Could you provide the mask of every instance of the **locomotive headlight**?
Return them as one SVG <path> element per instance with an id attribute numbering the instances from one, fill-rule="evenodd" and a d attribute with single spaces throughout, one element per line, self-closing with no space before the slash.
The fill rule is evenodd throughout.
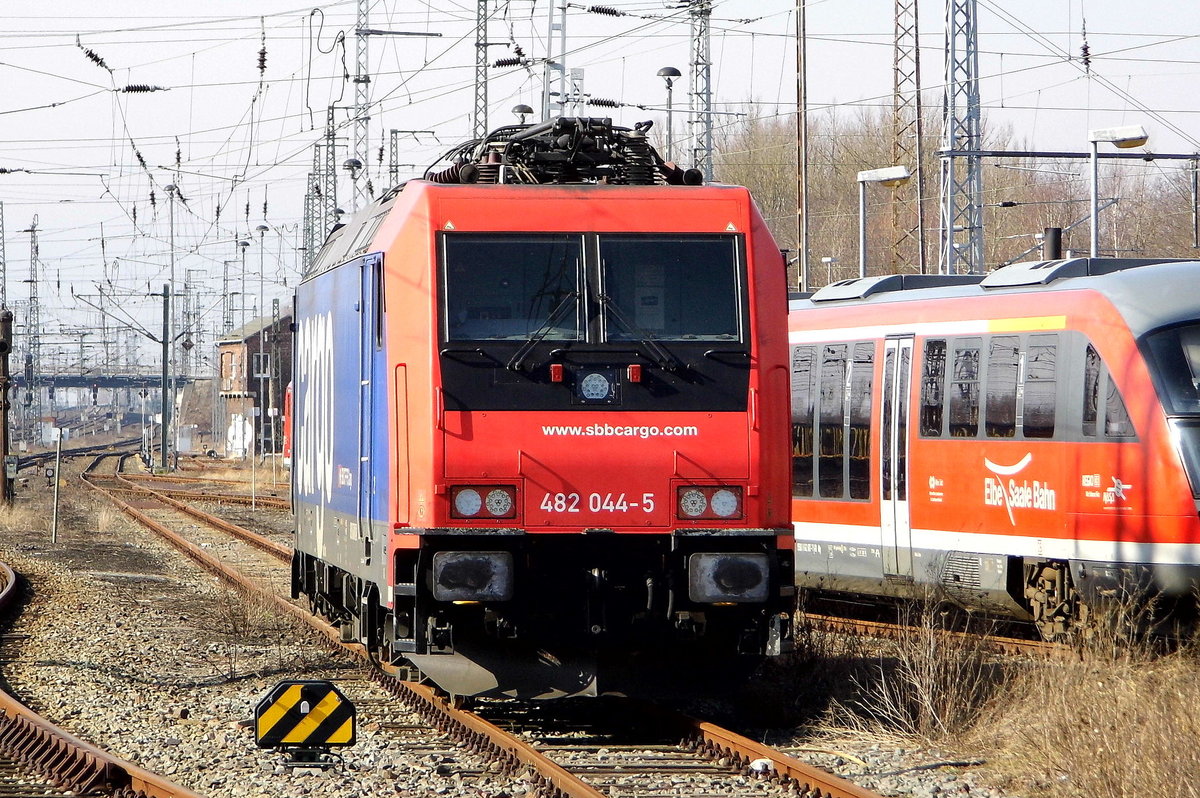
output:
<path id="1" fill-rule="evenodd" d="M 460 488 L 455 490 L 452 501 L 456 517 L 474 517 L 479 513 L 483 505 L 483 501 L 479 492 L 472 488 Z"/>
<path id="2" fill-rule="evenodd" d="M 506 517 L 511 516 L 514 505 L 514 500 L 513 496 L 509 491 L 502 488 L 495 488 L 487 492 L 485 502 L 485 506 L 489 514 L 495 517 Z"/>
<path id="3" fill-rule="evenodd" d="M 713 513 L 723 518 L 727 518 L 733 516 L 738 513 L 740 503 L 738 497 L 733 491 L 726 489 L 721 489 L 713 492 L 710 503 Z"/>
<path id="4" fill-rule="evenodd" d="M 761 553 L 722 552 L 692 554 L 688 561 L 689 599 L 701 603 L 736 602 L 764 602 L 768 599 L 769 577 L 768 555 Z"/>
<path id="5" fill-rule="evenodd" d="M 702 516 L 708 508 L 708 501 L 703 492 L 698 489 L 693 488 L 682 490 L 679 495 L 679 507 L 680 513 L 684 516 L 694 518 Z"/>
<path id="6" fill-rule="evenodd" d="M 686 486 L 677 489 L 677 517 L 682 520 L 701 520 L 706 519 L 727 520 L 740 519 L 743 515 L 742 488 L 731 486 Z"/>
<path id="7" fill-rule="evenodd" d="M 499 519 L 516 517 L 516 487 L 509 485 L 474 485 L 450 487 L 452 510 L 451 517 L 458 518 Z"/>
<path id="8" fill-rule="evenodd" d="M 480 552 L 442 551 L 434 554 L 432 566 L 434 600 L 442 601 L 502 601 L 510 599 L 513 593 L 513 562 L 511 553 L 491 551 Z"/>

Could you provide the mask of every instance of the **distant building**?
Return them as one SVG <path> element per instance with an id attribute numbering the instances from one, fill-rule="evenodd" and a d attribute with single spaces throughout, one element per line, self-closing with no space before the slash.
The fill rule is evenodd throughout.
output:
<path id="1" fill-rule="evenodd" d="M 288 314 L 277 319 L 261 317 L 217 340 L 217 399 L 215 411 L 217 452 L 228 457 L 244 458 L 251 453 L 276 454 L 282 449 L 283 393 L 292 373 L 292 316 Z"/>

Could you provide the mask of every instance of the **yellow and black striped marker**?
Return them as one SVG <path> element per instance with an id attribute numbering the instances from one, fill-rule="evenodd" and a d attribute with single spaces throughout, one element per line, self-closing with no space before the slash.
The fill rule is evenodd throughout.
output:
<path id="1" fill-rule="evenodd" d="M 356 709 L 332 682 L 320 680 L 280 681 L 258 704 L 255 711 L 255 729 L 257 746 L 264 748 L 337 746 L 350 746 L 356 743 Z"/>

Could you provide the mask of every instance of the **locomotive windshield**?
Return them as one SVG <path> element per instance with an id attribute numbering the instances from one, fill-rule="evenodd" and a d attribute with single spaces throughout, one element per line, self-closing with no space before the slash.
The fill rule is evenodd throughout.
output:
<path id="1" fill-rule="evenodd" d="M 605 299 L 606 331 L 608 340 L 625 341 L 646 338 L 661 340 L 737 340 L 739 336 L 739 286 L 735 241 L 731 236 L 675 236 L 601 235 L 600 252 L 603 267 L 602 282 Z"/>
<path id="2" fill-rule="evenodd" d="M 582 338 L 580 291 L 581 237 L 565 235 L 460 234 L 444 236 L 446 340 L 523 340 L 534 336 L 554 340 L 573 340 Z"/>
<path id="3" fill-rule="evenodd" d="M 446 341 L 511 340 L 535 344 L 541 340 L 607 342 L 739 342 L 743 340 L 743 279 L 738 235 L 683 235 L 447 233 L 441 237 L 444 275 L 444 328 Z M 667 351 L 651 343 L 658 353 Z"/>

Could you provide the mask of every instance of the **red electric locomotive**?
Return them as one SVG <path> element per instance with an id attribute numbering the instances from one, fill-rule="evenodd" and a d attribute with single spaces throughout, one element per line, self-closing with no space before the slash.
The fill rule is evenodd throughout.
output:
<path id="1" fill-rule="evenodd" d="M 786 288 L 782 259 L 745 188 L 704 185 L 657 158 L 643 131 L 614 127 L 608 120 L 564 119 L 502 129 L 449 155 L 450 167 L 399 186 L 333 232 L 297 291 L 293 461 L 297 526 L 292 589 L 387 661 L 408 663 L 452 694 L 545 697 L 659 689 L 654 677 L 735 668 L 788 647 L 794 584 L 788 490 Z"/>
<path id="2" fill-rule="evenodd" d="M 1066 633 L 1106 596 L 1156 595 L 1161 605 L 1191 610 L 1200 570 L 1200 328 L 1200 263 L 1136 260 L 1074 259 L 1015 265 L 980 276 L 894 275 L 838 282 L 790 305 L 793 497 L 799 587 L 830 597 L 940 597 L 967 608 L 1034 621 L 1048 638 Z"/>

